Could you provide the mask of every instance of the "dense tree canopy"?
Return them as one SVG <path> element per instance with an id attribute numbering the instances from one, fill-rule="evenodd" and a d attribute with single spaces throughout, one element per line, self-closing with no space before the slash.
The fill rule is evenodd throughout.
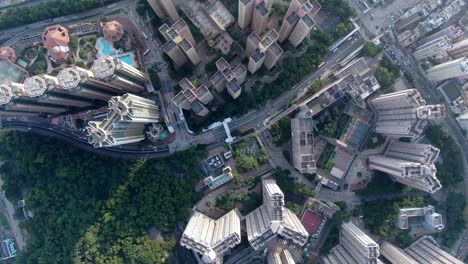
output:
<path id="1" fill-rule="evenodd" d="M 447 129 L 447 128 L 440 126 L 432 126 L 427 129 L 426 135 L 434 146 L 440 149 L 440 154 L 442 158 L 442 162 L 439 162 L 436 164 L 437 168 L 437 176 L 443 186 L 450 188 L 454 188 L 459 183 L 463 180 L 464 171 L 464 167 L 463 154 L 451 135 Z"/>
<path id="2" fill-rule="evenodd" d="M 198 167 L 198 157 L 206 155 L 202 149 L 178 153 L 167 159 L 156 161 L 140 161 L 136 163 L 98 156 L 64 144 L 56 140 L 35 135 L 9 132 L 0 135 L 0 156 L 8 161 L 2 168 L 4 187 L 9 198 L 13 201 L 18 199 L 23 191 L 27 191 L 26 201 L 28 206 L 34 213 L 34 218 L 24 224 L 31 236 L 27 248 L 17 258 L 17 263 L 46 264 L 61 263 L 163 263 L 175 242 L 166 238 L 157 242 L 149 240 L 145 230 L 154 225 L 165 237 L 173 231 L 177 222 L 186 220 L 196 196 L 193 190 L 195 180 L 200 178 L 200 171 L 192 169 Z"/>
<path id="3" fill-rule="evenodd" d="M 379 45 L 377 45 L 371 42 L 367 42 L 369 43 L 366 43 L 362 50 L 362 55 L 366 57 L 374 57 L 380 53 L 384 49 Z"/>
<path id="4" fill-rule="evenodd" d="M 46 1 L 37 5 L 15 8 L 11 8 L 1 15 L 0 16 L 0 29 L 2 29 L 19 26 L 40 21 L 54 18 L 70 14 L 82 12 L 104 5 L 118 1 L 116 0 L 77 0 L 73 1 L 67 0 L 49 0 L 51 1 Z"/>

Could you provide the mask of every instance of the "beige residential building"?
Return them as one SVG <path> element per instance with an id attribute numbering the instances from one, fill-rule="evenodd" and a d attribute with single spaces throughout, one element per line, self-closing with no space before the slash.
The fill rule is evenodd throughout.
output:
<path id="1" fill-rule="evenodd" d="M 280 46 L 276 42 L 279 35 L 275 30 L 271 30 L 271 31 L 264 35 L 261 39 L 256 32 L 252 32 L 247 39 L 246 48 L 246 52 L 249 57 L 249 62 L 248 66 L 249 72 L 253 74 L 260 69 L 263 64 L 269 71 L 274 67 L 281 57 L 283 51 Z"/>
<path id="2" fill-rule="evenodd" d="M 67 111 L 67 107 L 63 106 L 39 102 L 37 98 L 32 97 L 28 96 L 26 92 L 23 84 L 10 82 L 11 83 L 6 83 L 0 84 L 0 106 L 3 110 L 18 114 L 21 112 L 25 112 L 37 114 L 43 113 L 44 114 L 57 114 L 62 113 Z"/>
<path id="3" fill-rule="evenodd" d="M 253 31 L 260 35 L 265 31 L 267 25 L 268 19 L 274 0 L 239 0 L 238 5 L 238 24 L 241 29 L 246 30 L 250 24 Z"/>
<path id="4" fill-rule="evenodd" d="M 327 264 L 373 264 L 382 263 L 378 259 L 380 252 L 379 245 L 371 238 L 350 221 L 342 224 L 339 238 L 340 244 L 336 246 L 332 249 L 330 254 L 322 258 L 322 263 Z"/>
<path id="5" fill-rule="evenodd" d="M 385 263 L 394 264 L 401 264 L 403 263 L 408 264 L 431 263 L 458 264 L 464 263 L 443 250 L 431 236 L 424 236 L 403 250 L 385 241 L 381 243 L 380 248 L 381 258 Z"/>
<path id="6" fill-rule="evenodd" d="M 445 36 L 444 36 L 437 39 L 431 41 L 425 44 L 418 46 L 413 54 L 416 60 L 423 60 L 429 58 L 443 58 L 447 56 L 447 51 L 451 46 L 451 41 Z"/>
<path id="7" fill-rule="evenodd" d="M 433 82 L 437 82 L 453 78 L 468 78 L 468 59 L 463 57 L 458 59 L 457 59 L 440 64 L 433 67 L 427 70 L 426 71 L 426 78 Z"/>
<path id="8" fill-rule="evenodd" d="M 196 115 L 202 116 L 206 116 L 209 112 L 208 108 L 206 107 L 214 98 L 212 94 L 206 85 L 201 85 L 197 89 L 186 77 L 179 82 L 179 86 L 183 89 L 171 100 L 176 106 L 186 110 L 193 110 Z"/>
<path id="9" fill-rule="evenodd" d="M 109 107 L 110 111 L 105 119 L 101 121 L 92 121 L 88 122 L 87 132 L 89 137 L 89 141 L 95 148 L 104 147 L 109 147 L 139 142 L 145 139 L 145 125 L 151 123 L 158 123 L 160 118 L 159 107 L 154 101 L 131 94 L 123 94 L 125 95 L 112 97 L 109 101 Z"/>
<path id="10" fill-rule="evenodd" d="M 238 9 L 238 23 L 239 27 L 243 30 L 246 30 L 249 26 L 251 24 L 252 20 L 253 11 L 255 3 L 255 0 L 239 0 Z"/>
<path id="11" fill-rule="evenodd" d="M 147 0 L 150 5 L 156 14 L 161 18 L 168 17 L 174 21 L 178 20 L 180 17 L 178 13 L 177 12 L 175 0 Z"/>
<path id="12" fill-rule="evenodd" d="M 61 88 L 67 90 L 70 94 L 91 99 L 94 99 L 106 101 L 115 95 L 123 91 L 118 88 L 114 87 L 110 84 L 96 78 L 92 71 L 88 70 L 75 66 L 67 68 L 60 71 L 57 76 L 58 82 Z"/>
<path id="13" fill-rule="evenodd" d="M 65 90 L 60 87 L 57 78 L 49 75 L 38 75 L 27 78 L 24 82 L 24 92 L 28 97 L 36 98 L 38 102 L 53 104 L 57 105 L 79 107 L 79 108 L 91 106 L 93 103 L 93 101 L 85 98 L 72 95 Z"/>
<path id="14" fill-rule="evenodd" d="M 215 89 L 218 93 L 222 93 L 226 89 L 231 97 L 235 99 L 240 96 L 241 92 L 241 85 L 245 80 L 247 74 L 247 70 L 242 63 L 234 67 L 223 58 L 221 58 L 216 62 L 216 66 L 218 71 L 210 77 L 210 82 Z"/>
<path id="15" fill-rule="evenodd" d="M 395 141 L 390 143 L 383 155 L 370 156 L 368 159 L 368 164 L 371 169 L 377 170 L 388 174 L 395 180 L 401 183 L 420 190 L 431 193 L 434 193 L 442 188 L 442 186 L 436 176 L 436 168 L 434 163 L 438 156 L 440 151 L 431 145 L 424 144 L 397 142 Z"/>
<path id="16" fill-rule="evenodd" d="M 201 255 L 202 255 L 202 263 L 222 263 L 223 254 L 240 243 L 241 241 L 241 215 L 234 209 L 224 215 L 219 219 L 215 220 L 198 212 L 194 212 L 189 221 L 180 240 L 180 244 L 188 249 L 193 250 Z"/>
<path id="17" fill-rule="evenodd" d="M 284 19 L 279 33 L 279 37 L 278 41 L 283 43 L 289 36 L 289 40 L 293 46 L 297 47 L 310 33 L 312 29 L 315 25 L 315 23 L 310 14 L 315 11 L 314 7 L 309 0 L 293 0 Z"/>
<path id="18" fill-rule="evenodd" d="M 186 23 L 183 19 L 179 19 L 170 27 L 166 23 L 158 29 L 167 41 L 162 47 L 163 51 L 179 66 L 181 66 L 187 62 L 187 59 L 191 61 L 192 64 L 196 65 L 200 63 L 200 58 L 196 50 L 196 44 L 194 39 Z"/>
<path id="19" fill-rule="evenodd" d="M 294 264 L 296 263 L 292 255 L 288 249 L 277 248 L 274 250 L 269 252 L 268 256 L 267 257 L 267 263 L 270 264 Z"/>
<path id="20" fill-rule="evenodd" d="M 433 263 L 456 264 L 463 264 L 464 262 L 459 260 L 453 256 L 443 250 L 431 236 L 424 236 L 415 242 L 404 250 L 406 254 L 410 256 L 414 259 L 419 263 Z"/>
<path id="21" fill-rule="evenodd" d="M 403 263 L 408 264 L 419 264 L 419 262 L 418 262 L 412 258 L 401 249 L 390 243 L 385 241 L 383 241 L 380 245 L 380 258 L 385 261 L 386 261 L 391 264 L 399 264 Z"/>
<path id="22" fill-rule="evenodd" d="M 107 83 L 108 83 L 124 92 L 139 93 L 143 92 L 145 89 L 144 84 L 149 81 L 145 73 L 130 65 L 124 62 L 119 59 L 108 56 L 104 56 L 95 60 L 91 69 L 95 77 Z"/>
<path id="23" fill-rule="evenodd" d="M 262 180 L 263 194 L 263 205 L 258 208 L 246 216 L 247 235 L 249 243 L 253 249 L 258 250 L 264 247 L 266 242 L 278 236 L 289 241 L 295 245 L 301 247 L 305 245 L 309 235 L 296 215 L 290 210 L 284 206 L 284 195 L 274 180 L 268 179 Z"/>
<path id="24" fill-rule="evenodd" d="M 413 89 L 407 89 L 409 90 L 400 91 L 381 95 L 370 101 L 378 113 L 378 118 L 375 130 L 376 132 L 390 136 L 397 137 L 415 137 L 420 135 L 426 127 L 428 120 L 435 119 L 444 119 L 446 112 L 444 105 L 426 105 L 426 103 L 417 90 Z"/>
<path id="25" fill-rule="evenodd" d="M 253 31 L 259 35 L 261 35 L 266 29 L 267 24 L 270 11 L 266 6 L 264 1 L 263 1 L 258 4 L 256 4 L 253 11 L 252 26 L 252 31 Z M 257 3 L 257 1 L 254 2 Z"/>

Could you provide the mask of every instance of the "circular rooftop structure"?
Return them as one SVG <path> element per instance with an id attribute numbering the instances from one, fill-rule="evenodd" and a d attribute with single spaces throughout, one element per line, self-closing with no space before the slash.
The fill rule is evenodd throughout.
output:
<path id="1" fill-rule="evenodd" d="M 3 46 L 5 47 L 0 47 L 0 58 L 3 60 L 7 60 L 11 62 L 16 62 L 16 53 L 14 49 L 8 46 Z"/>
<path id="2" fill-rule="evenodd" d="M 82 77 L 78 69 L 72 68 L 67 68 L 61 71 L 60 71 L 57 77 L 59 84 L 63 89 L 69 90 L 78 87 L 81 81 L 82 81 Z"/>
<path id="3" fill-rule="evenodd" d="M 118 22 L 114 20 L 114 21 L 107 22 L 103 28 L 103 33 L 104 39 L 111 43 L 116 42 L 121 40 L 124 34 L 124 27 Z"/>
<path id="4" fill-rule="evenodd" d="M 117 68 L 116 61 L 115 59 L 109 56 L 104 56 L 106 57 L 102 57 L 95 60 L 91 69 L 96 78 L 103 79 L 110 77 L 114 74 Z"/>
<path id="5" fill-rule="evenodd" d="M 65 59 L 68 55 L 69 50 L 68 45 L 70 41 L 70 37 L 69 32 L 66 28 L 60 25 L 54 25 L 46 28 L 42 34 L 42 39 L 44 47 L 49 51 L 49 55 L 52 59 L 57 60 Z"/>
<path id="6" fill-rule="evenodd" d="M 0 87 L 0 105 L 4 105 L 9 103 L 13 97 L 13 93 L 11 87 L 7 84 L 1 84 Z"/>
<path id="7" fill-rule="evenodd" d="M 43 77 L 37 76 L 33 76 L 28 78 L 24 81 L 24 91 L 27 96 L 31 97 L 35 97 L 43 95 L 47 89 L 47 84 Z"/>

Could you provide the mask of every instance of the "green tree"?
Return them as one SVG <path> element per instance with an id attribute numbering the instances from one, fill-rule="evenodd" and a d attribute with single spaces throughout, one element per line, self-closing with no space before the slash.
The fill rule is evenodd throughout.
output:
<path id="1" fill-rule="evenodd" d="M 239 171 L 239 172 L 243 173 L 251 171 L 259 169 L 258 168 L 258 163 L 256 158 L 248 156 L 242 155 L 237 158 L 237 168 Z"/>
<path id="2" fill-rule="evenodd" d="M 383 48 L 379 45 L 375 45 L 375 44 L 371 42 L 367 42 L 369 43 L 366 43 L 362 50 L 362 55 L 366 57 L 374 57 L 383 51 Z"/>

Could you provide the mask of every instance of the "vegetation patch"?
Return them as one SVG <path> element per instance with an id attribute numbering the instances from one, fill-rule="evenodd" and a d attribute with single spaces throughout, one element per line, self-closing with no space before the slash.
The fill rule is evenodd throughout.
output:
<path id="1" fill-rule="evenodd" d="M 0 157 L 7 162 L 1 168 L 6 194 L 11 201 L 18 201 L 24 189 L 29 191 L 26 199 L 29 207 L 34 213 L 34 218 L 22 224 L 31 236 L 26 249 L 20 252 L 15 260 L 19 263 L 166 263 L 170 252 L 175 244 L 171 236 L 178 221 L 186 221 L 198 194 L 193 192 L 195 184 L 202 176 L 198 169 L 199 160 L 206 156 L 206 151 L 200 148 L 178 153 L 166 159 L 134 162 L 98 156 L 66 144 L 57 140 L 37 135 L 15 132 L 0 133 Z M 146 233 L 147 229 L 154 225 L 161 231 L 162 239 L 158 242 L 150 240 Z"/>
<path id="2" fill-rule="evenodd" d="M 244 139 L 239 143 L 234 146 L 234 156 L 237 162 L 237 170 L 241 173 L 249 172 L 250 171 L 257 170 L 260 164 L 262 164 L 268 161 L 268 155 L 261 148 L 255 137 L 250 137 L 246 139 Z"/>
<path id="3" fill-rule="evenodd" d="M 464 173 L 464 167 L 463 154 L 455 141 L 452 136 L 446 128 L 441 126 L 432 126 L 427 129 L 426 133 L 426 137 L 430 140 L 431 144 L 440 149 L 440 154 L 442 158 L 442 162 L 436 162 L 437 172 L 437 177 L 440 181 L 443 186 L 452 189 L 456 188 L 459 182 L 463 181 Z"/>
<path id="4" fill-rule="evenodd" d="M 285 143 L 289 141 L 291 137 L 291 122 L 289 118 L 285 116 L 285 117 L 281 118 L 277 123 L 273 124 L 270 131 L 272 135 L 272 139 L 275 144 L 275 145 L 280 146 Z"/>

